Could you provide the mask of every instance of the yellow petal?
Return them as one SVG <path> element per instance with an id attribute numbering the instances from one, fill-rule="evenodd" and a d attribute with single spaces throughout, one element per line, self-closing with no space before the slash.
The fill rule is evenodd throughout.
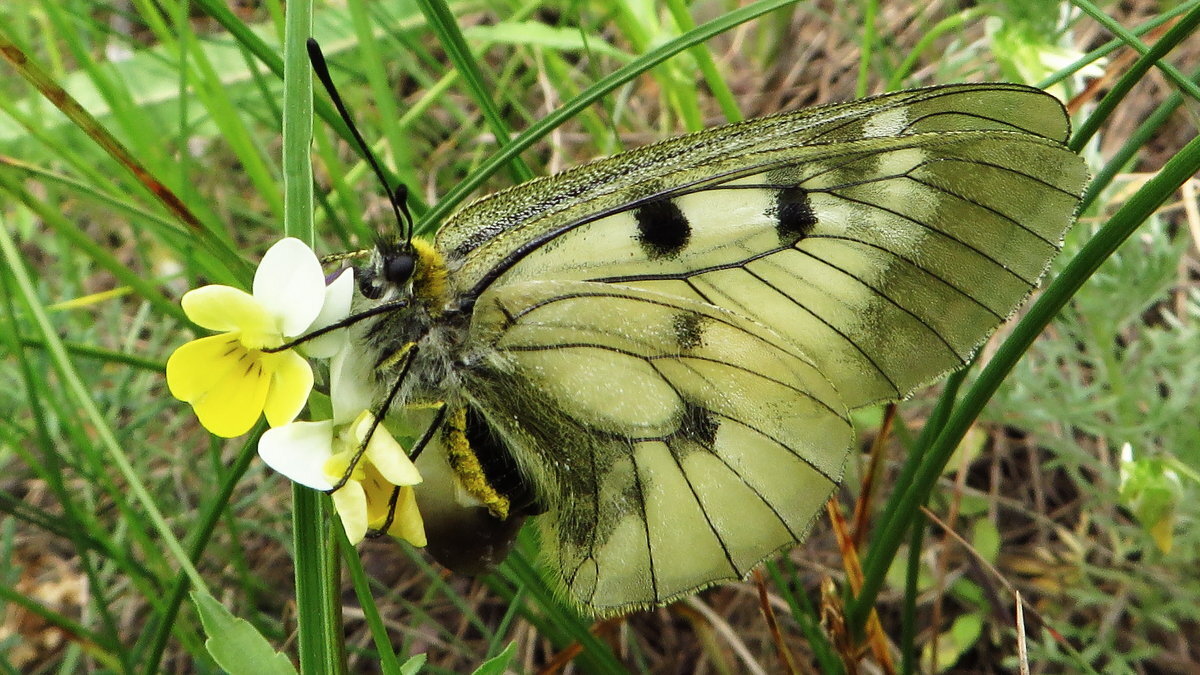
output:
<path id="1" fill-rule="evenodd" d="M 203 338 L 186 343 L 174 351 L 169 358 L 166 367 L 167 386 L 174 397 L 186 402 L 191 402 L 205 394 L 232 369 L 237 368 L 239 360 L 247 354 L 235 335 L 223 334 Z"/>
<path id="2" fill-rule="evenodd" d="M 381 529 L 386 525 L 388 534 L 404 539 L 417 546 L 425 546 L 425 538 L 423 521 L 418 510 L 412 488 L 395 486 L 384 479 L 376 467 L 367 463 L 365 474 L 366 478 L 362 483 L 366 499 L 368 525 L 372 528 Z M 397 494 L 395 504 L 392 503 L 393 494 Z M 387 526 L 390 515 L 392 523 Z"/>
<path id="3" fill-rule="evenodd" d="M 350 481 L 331 495 L 335 508 L 338 513 L 349 541 L 353 545 L 362 541 L 366 534 L 368 526 L 367 511 L 367 500 L 362 486 L 357 481 Z"/>
<path id="4" fill-rule="evenodd" d="M 264 366 L 271 375 L 271 384 L 264 405 L 264 411 L 268 421 L 272 427 L 278 427 L 293 421 L 306 404 L 314 382 L 313 372 L 308 362 L 292 350 L 288 350 L 279 353 L 262 355 Z"/>
<path id="5" fill-rule="evenodd" d="M 384 424 L 379 424 L 376 428 L 366 448 L 366 456 L 383 477 L 390 483 L 394 485 L 414 485 L 420 483 L 422 479 L 420 474 L 402 446 L 395 440 Z"/>
<path id="6" fill-rule="evenodd" d="M 230 370 L 207 392 L 192 402 L 193 407 L 203 426 L 216 435 L 229 438 L 248 432 L 262 413 L 271 380 L 257 359 L 250 359 Z"/>
<path id="7" fill-rule="evenodd" d="M 180 301 L 186 314 L 192 321 L 205 328 L 217 331 L 232 331 L 236 330 L 255 334 L 276 331 L 275 320 L 259 300 L 242 290 L 222 285 L 209 285 L 187 292 Z"/>
<path id="8" fill-rule="evenodd" d="M 412 546 L 423 547 L 427 545 L 427 540 L 423 520 L 416 503 L 414 489 L 410 487 L 403 487 L 401 491 L 396 507 L 392 523 L 386 534 L 408 541 Z"/>
<path id="9" fill-rule="evenodd" d="M 358 467 L 363 478 L 361 484 L 366 498 L 367 520 L 369 527 L 380 528 L 386 522 L 387 516 L 391 509 L 390 502 L 393 494 L 398 488 L 383 477 L 375 466 L 366 460 L 360 460 Z"/>
<path id="10" fill-rule="evenodd" d="M 1175 519 L 1169 515 L 1160 519 L 1149 528 L 1149 532 L 1156 545 L 1163 554 L 1169 554 L 1173 547 L 1173 531 Z"/>

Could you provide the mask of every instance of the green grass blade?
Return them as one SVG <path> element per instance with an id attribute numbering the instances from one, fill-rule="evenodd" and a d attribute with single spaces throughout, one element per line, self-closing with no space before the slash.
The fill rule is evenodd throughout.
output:
<path id="1" fill-rule="evenodd" d="M 1129 92 L 1141 79 L 1150 68 L 1157 66 L 1165 68 L 1162 58 L 1182 41 L 1191 35 L 1200 23 L 1200 5 L 1182 18 L 1157 41 L 1154 46 L 1148 49 L 1118 81 L 1101 101 L 1097 108 L 1074 134 L 1069 145 L 1075 151 L 1080 152 Z M 1200 89 L 1184 76 L 1172 68 L 1174 82 L 1195 101 L 1200 101 Z M 1134 36 L 1128 35 L 1127 39 L 1141 44 Z"/>
<path id="2" fill-rule="evenodd" d="M 58 374 L 64 381 L 66 388 L 95 430 L 97 439 L 115 468 L 121 473 L 134 497 L 141 505 L 158 537 L 180 567 L 186 572 L 197 587 L 204 587 L 204 583 L 169 526 L 160 509 L 114 436 L 111 427 L 101 414 L 56 334 L 45 312 L 37 302 L 33 283 L 21 260 L 7 224 L 0 221 L 0 253 L 7 262 L 15 280 L 25 309 L 36 323 L 47 346 Z"/>
<path id="3" fill-rule="evenodd" d="M 555 128 L 607 94 L 635 78 L 650 68 L 689 48 L 725 31 L 765 14 L 793 4 L 797 0 L 759 0 L 700 26 L 656 48 L 615 71 L 584 91 L 581 95 L 554 111 L 519 135 L 449 192 L 420 219 L 417 232 L 428 232 L 434 229 L 456 206 L 513 157 L 528 148 Z"/>
<path id="4" fill-rule="evenodd" d="M 249 468 L 251 462 L 257 456 L 256 447 L 264 426 L 260 423 L 250 434 L 240 450 L 226 475 L 222 478 L 219 490 L 203 507 L 188 542 L 188 553 L 191 560 L 199 562 L 215 531 L 220 517 L 228 508 L 235 489 Z M 158 615 L 152 629 L 145 633 L 143 645 L 145 650 L 139 657 L 144 675 L 161 672 L 160 666 L 169 637 L 178 627 L 177 617 L 190 589 L 189 577 L 181 572 L 170 586 L 163 609 Z"/>
<path id="5" fill-rule="evenodd" d="M 401 671 L 401 665 L 391 644 L 387 630 L 374 599 L 369 580 L 363 566 L 357 550 L 350 544 L 343 529 L 336 534 L 339 549 L 342 553 L 341 560 L 345 565 L 353 588 L 373 640 L 381 671 L 388 675 L 398 675 Z"/>
<path id="6" fill-rule="evenodd" d="M 1071 63 L 1059 69 L 1035 85 L 1040 88 L 1047 89 L 1076 73 L 1086 66 L 1106 57 L 1113 52 L 1125 46 L 1126 42 L 1122 38 L 1117 37 L 1090 51 Z M 1193 0 L 1189 2 L 1185 2 L 1148 20 L 1129 31 L 1131 35 L 1139 37 L 1196 7 L 1200 7 L 1200 0 Z"/>
<path id="7" fill-rule="evenodd" d="M 340 577 L 335 544 L 330 530 L 329 499 L 324 495 L 300 484 L 293 484 L 293 537 L 297 606 L 299 660 L 301 673 L 344 673 L 346 665 L 338 590 Z M 286 19 L 284 90 L 284 186 L 285 234 L 299 238 L 312 246 L 316 243 L 313 222 L 313 186 L 309 151 L 312 135 L 312 77 L 305 44 L 311 33 L 311 1 L 290 2 Z"/>
<path id="8" fill-rule="evenodd" d="M 499 145 L 503 147 L 512 135 L 510 129 L 495 105 L 490 92 L 495 90 L 495 86 L 489 87 L 479 66 L 468 47 L 448 6 L 441 0 L 419 0 L 419 4 L 432 30 L 439 40 L 475 102 L 480 108 Z M 534 174 L 518 155 L 512 155 L 509 167 L 515 181 L 524 181 L 531 179 Z"/>

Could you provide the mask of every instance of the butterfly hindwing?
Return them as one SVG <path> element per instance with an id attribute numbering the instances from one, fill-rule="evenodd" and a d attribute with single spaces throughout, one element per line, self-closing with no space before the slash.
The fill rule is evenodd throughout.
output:
<path id="1" fill-rule="evenodd" d="M 765 557 L 800 538 L 838 480 L 853 433 L 837 392 L 800 350 L 761 325 L 703 303 L 642 290 L 590 282 L 529 282 L 498 287 L 481 298 L 471 332 L 475 351 L 463 381 L 468 395 L 511 446 L 525 449 L 518 459 L 551 511 L 541 517 L 544 554 L 573 598 L 601 612 L 662 603 L 707 584 L 740 578 Z"/>

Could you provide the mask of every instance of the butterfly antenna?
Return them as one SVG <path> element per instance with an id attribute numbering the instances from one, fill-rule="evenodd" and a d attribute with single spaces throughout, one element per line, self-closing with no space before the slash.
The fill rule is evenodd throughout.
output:
<path id="1" fill-rule="evenodd" d="M 306 40 L 307 51 L 312 68 L 333 102 L 342 120 L 348 127 L 360 150 L 385 190 L 402 233 L 406 242 L 410 242 L 413 235 L 413 221 L 407 205 L 407 186 L 400 184 L 396 189 L 392 188 L 374 154 L 364 140 L 348 112 L 338 91 L 333 82 L 325 59 L 317 41 L 311 37 Z"/>

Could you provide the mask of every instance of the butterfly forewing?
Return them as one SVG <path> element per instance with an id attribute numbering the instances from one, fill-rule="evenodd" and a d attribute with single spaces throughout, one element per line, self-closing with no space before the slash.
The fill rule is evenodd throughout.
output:
<path id="1" fill-rule="evenodd" d="M 754 155 L 775 150 L 802 154 L 812 146 L 836 144 L 863 139 L 975 130 L 1004 130 L 1064 142 L 1069 125 L 1059 102 L 1040 90 L 1018 85 L 994 84 L 968 84 L 904 91 L 856 101 L 812 108 L 703 131 L 602 159 L 479 199 L 450 218 L 437 232 L 437 244 L 455 273 L 453 281 L 464 293 L 478 293 L 526 252 L 551 242 L 559 232 L 604 213 L 625 209 L 652 196 L 713 182 L 715 176 L 762 164 Z"/>

